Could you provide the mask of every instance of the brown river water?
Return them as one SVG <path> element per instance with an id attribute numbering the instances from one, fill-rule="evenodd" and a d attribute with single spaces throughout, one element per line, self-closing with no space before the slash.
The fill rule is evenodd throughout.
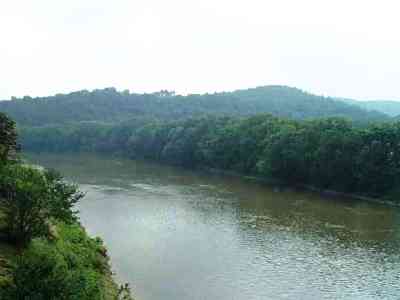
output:
<path id="1" fill-rule="evenodd" d="M 108 247 L 112 265 L 118 281 L 130 283 L 137 300 L 236 300 L 283 299 L 400 299 L 400 209 L 385 205 L 345 199 L 323 198 L 315 193 L 270 187 L 241 178 L 210 174 L 147 162 L 87 154 L 61 155 L 29 155 L 27 160 L 44 166 L 59 169 L 68 179 L 77 183 L 87 194 L 79 206 L 81 221 L 91 235 L 100 236 Z"/>

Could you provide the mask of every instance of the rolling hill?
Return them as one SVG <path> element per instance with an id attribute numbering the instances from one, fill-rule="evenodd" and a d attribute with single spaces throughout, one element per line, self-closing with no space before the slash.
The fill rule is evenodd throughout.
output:
<path id="1" fill-rule="evenodd" d="M 370 111 L 378 111 L 386 114 L 392 117 L 399 116 L 400 116 L 400 101 L 386 100 L 382 100 L 362 101 L 342 98 L 339 100 L 341 100 L 346 103 L 357 106 L 363 109 Z"/>
<path id="2" fill-rule="evenodd" d="M 172 92 L 163 91 L 150 94 L 137 94 L 126 91 L 120 92 L 113 88 L 100 89 L 91 91 L 86 90 L 46 97 L 38 98 L 25 97 L 8 101 L 0 101 L 0 111 L 4 112 L 17 121 L 19 126 L 41 126 L 51 124 L 60 124 L 80 122 L 119 122 L 139 117 L 159 118 L 164 120 L 181 119 L 206 115 L 225 116 L 248 116 L 260 113 L 270 113 L 277 116 L 298 119 L 304 119 L 337 116 L 344 117 L 360 122 L 389 120 L 388 116 L 383 113 L 371 111 L 330 98 L 313 95 L 298 89 L 284 86 L 266 86 L 249 89 L 210 94 L 193 94 L 185 96 L 176 95 Z"/>

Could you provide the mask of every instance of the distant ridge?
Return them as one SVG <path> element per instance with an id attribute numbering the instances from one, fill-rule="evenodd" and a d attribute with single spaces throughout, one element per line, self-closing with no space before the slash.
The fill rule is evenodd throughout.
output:
<path id="1" fill-rule="evenodd" d="M 338 99 L 342 101 L 349 104 L 358 106 L 359 107 L 365 109 L 369 111 L 378 111 L 386 114 L 392 117 L 399 116 L 400 114 L 400 101 L 386 100 L 381 100 L 361 101 L 351 99 L 341 98 L 340 98 Z"/>
<path id="2" fill-rule="evenodd" d="M 54 96 L 33 98 L 27 97 L 0 102 L 0 111 L 4 112 L 17 121 L 19 126 L 41 126 L 49 124 L 58 124 L 80 122 L 119 122 L 139 117 L 159 118 L 164 120 L 173 119 L 181 119 L 206 115 L 229 116 L 247 116 L 262 113 L 270 113 L 277 116 L 299 119 L 305 119 L 338 116 L 362 122 L 390 120 L 386 114 L 379 112 L 367 110 L 333 98 L 318 96 L 308 93 L 296 88 L 284 86 L 263 86 L 255 88 L 210 94 L 194 94 L 185 96 L 177 95 L 173 92 L 164 91 L 148 94 L 138 94 L 127 91 L 118 91 L 114 88 L 99 89 L 91 91 L 84 90 L 65 94 L 58 94 Z"/>

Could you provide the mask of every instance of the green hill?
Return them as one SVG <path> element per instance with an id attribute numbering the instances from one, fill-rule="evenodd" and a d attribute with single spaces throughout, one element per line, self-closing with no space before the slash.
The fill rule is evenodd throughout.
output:
<path id="1" fill-rule="evenodd" d="M 371 111 L 378 111 L 382 113 L 384 113 L 392 117 L 400 115 L 400 101 L 386 100 L 361 101 L 350 99 L 339 99 L 349 104 L 354 105 L 366 110 Z"/>
<path id="2" fill-rule="evenodd" d="M 358 107 L 329 98 L 313 95 L 297 89 L 284 86 L 265 86 L 251 89 L 220 93 L 182 96 L 165 91 L 149 94 L 137 94 L 126 91 L 120 92 L 113 88 L 90 91 L 83 90 L 66 94 L 58 94 L 54 96 L 38 98 L 26 97 L 9 101 L 0 101 L 0 111 L 6 113 L 20 125 L 27 126 L 39 126 L 43 125 L 93 121 L 98 122 L 118 122 L 140 117 L 158 118 L 165 120 L 174 120 L 205 115 L 228 116 L 248 116 L 260 113 L 270 113 L 277 116 L 301 119 L 338 116 L 349 118 L 356 121 L 375 121 L 389 119 L 385 114 L 372 111 L 367 111 Z"/>

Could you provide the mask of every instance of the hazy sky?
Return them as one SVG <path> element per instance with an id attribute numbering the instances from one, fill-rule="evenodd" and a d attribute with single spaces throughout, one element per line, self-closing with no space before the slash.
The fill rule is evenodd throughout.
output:
<path id="1" fill-rule="evenodd" d="M 136 92 L 148 92 L 164 89 L 174 90 L 180 93 L 211 92 L 274 84 L 295 86 L 317 94 L 370 99 L 400 99 L 400 1 L 379 0 L 241 0 L 0 0 L 0 99 L 26 95 L 38 96 L 83 89 L 90 89 L 114 86 L 119 89 L 129 89 Z"/>

